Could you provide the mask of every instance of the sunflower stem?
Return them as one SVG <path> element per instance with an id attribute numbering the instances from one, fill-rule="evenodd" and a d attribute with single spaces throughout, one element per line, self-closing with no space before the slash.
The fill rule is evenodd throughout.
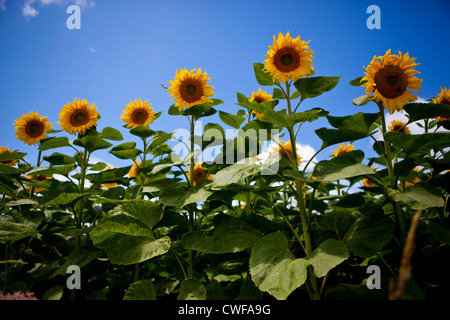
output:
<path id="1" fill-rule="evenodd" d="M 384 113 L 384 108 L 382 102 L 377 102 L 380 111 L 381 121 L 381 126 L 385 152 L 384 153 L 387 167 L 390 180 L 390 187 L 395 190 L 397 187 L 397 181 L 393 167 L 392 156 L 391 152 L 390 143 L 384 138 L 387 132 L 386 125 L 386 121 Z M 392 199 L 391 201 L 393 205 L 395 217 L 396 217 L 397 223 L 401 232 L 402 246 L 405 242 L 405 224 L 402 210 L 400 204 Z"/>
<path id="2" fill-rule="evenodd" d="M 310 234 L 309 230 L 308 215 L 305 202 L 305 196 L 303 190 L 303 184 L 301 180 L 296 179 L 296 196 L 300 214 L 302 228 L 305 245 L 304 249 L 307 257 L 312 253 L 312 246 Z M 292 149 L 292 159 L 291 159 L 294 170 L 299 174 L 299 165 L 297 161 L 296 138 L 296 134 L 294 133 L 294 129 L 292 126 L 287 128 L 290 138 Z M 308 279 L 313 290 L 314 291 L 309 293 L 312 300 L 320 299 L 319 288 L 318 290 L 317 279 L 312 269 L 308 267 Z M 286 88 L 285 95 L 287 103 L 288 114 L 291 115 L 293 114 L 291 106 L 290 95 L 290 83 L 286 83 Z"/>
<path id="3" fill-rule="evenodd" d="M 188 224 L 189 232 L 193 232 L 194 228 L 194 220 L 195 216 L 194 209 L 195 211 L 194 204 L 190 204 L 188 207 L 189 217 Z M 195 122 L 193 114 L 190 118 L 190 153 L 194 152 L 194 136 Z M 193 192 L 194 184 L 194 157 L 191 157 L 190 161 L 189 176 L 189 184 L 190 192 Z M 193 279 L 193 253 L 192 249 L 188 249 L 188 277 Z"/>

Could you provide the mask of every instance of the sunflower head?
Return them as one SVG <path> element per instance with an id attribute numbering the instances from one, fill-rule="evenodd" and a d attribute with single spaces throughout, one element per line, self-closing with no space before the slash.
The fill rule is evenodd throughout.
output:
<path id="1" fill-rule="evenodd" d="M 441 86 L 441 91 L 438 95 L 437 98 L 432 98 L 433 103 L 438 104 L 445 104 L 450 105 L 450 90 L 447 88 L 442 88 Z M 436 118 L 437 123 L 438 122 L 443 121 L 450 120 L 450 115 L 444 115 Z"/>
<path id="2" fill-rule="evenodd" d="M 53 178 L 42 175 L 33 176 L 31 175 L 27 175 L 27 178 L 33 182 L 38 182 L 48 180 Z M 45 190 L 45 188 L 39 187 L 35 187 L 34 192 L 40 192 L 44 190 Z"/>
<path id="3" fill-rule="evenodd" d="M 180 112 L 185 107 L 187 109 L 195 105 L 207 102 L 213 102 L 210 97 L 214 95 L 213 91 L 214 87 L 207 84 L 210 79 L 207 75 L 207 73 L 202 73 L 200 68 L 189 71 L 181 67 L 179 72 L 177 69 L 174 81 L 168 81 L 172 86 L 168 88 L 169 92 L 169 96 L 173 97 L 173 101 L 176 101 L 176 106 L 178 106 Z"/>
<path id="4" fill-rule="evenodd" d="M 84 135 L 87 130 L 97 125 L 97 121 L 99 114 L 96 108 L 94 103 L 89 106 L 88 101 L 79 99 L 74 99 L 73 103 L 68 102 L 63 108 L 59 114 L 60 121 L 56 122 L 61 126 L 63 130 L 71 134 L 77 134 Z"/>
<path id="5" fill-rule="evenodd" d="M 391 114 L 397 111 L 401 111 L 404 105 L 417 99 L 417 97 L 408 90 L 416 91 L 418 93 L 421 88 L 421 83 L 423 80 L 413 76 L 419 72 L 413 69 L 419 63 L 415 63 L 415 58 L 410 58 L 407 52 L 404 56 L 400 51 L 398 55 L 392 55 L 390 48 L 384 56 L 378 57 L 375 56 L 368 67 L 363 67 L 366 69 L 365 76 L 361 81 L 366 81 L 362 86 L 366 88 L 365 93 L 369 94 L 373 93 L 373 100 L 377 102 L 382 102 L 384 106 Z"/>
<path id="6" fill-rule="evenodd" d="M 207 169 L 203 167 L 199 164 L 195 164 L 197 165 L 194 165 L 193 182 L 194 187 L 196 184 L 200 179 L 204 179 L 213 180 L 213 176 L 212 175 L 207 173 Z M 190 180 L 190 175 L 188 171 L 186 174 L 188 179 Z"/>
<path id="7" fill-rule="evenodd" d="M 300 36 L 294 39 L 290 36 L 289 31 L 285 36 L 280 32 L 277 39 L 274 34 L 273 41 L 273 46 L 269 46 L 269 50 L 267 52 L 267 58 L 263 61 L 265 64 L 263 70 L 270 73 L 270 74 L 275 82 L 277 80 L 284 83 L 289 80 L 296 81 L 302 77 L 310 76 L 314 71 L 312 64 L 312 57 L 313 51 L 308 47 L 309 42 L 300 40 Z"/>
<path id="8" fill-rule="evenodd" d="M 130 178 L 134 178 L 138 176 L 139 175 L 138 171 L 141 164 L 139 161 L 139 163 L 133 162 L 133 164 L 129 172 L 128 171 L 128 175 Z"/>
<path id="9" fill-rule="evenodd" d="M 13 166 L 19 162 L 16 160 L 10 160 L 8 161 L 0 161 L 0 164 L 3 165 Z M 12 153 L 12 151 L 7 147 L 0 147 L 0 154 L 5 153 Z"/>
<path id="10" fill-rule="evenodd" d="M 293 151 L 291 143 L 291 141 L 288 141 L 287 143 L 283 141 L 280 141 L 277 148 L 274 150 L 277 152 L 284 158 L 290 161 L 292 161 L 293 157 Z M 303 159 L 299 156 L 298 152 L 298 148 L 297 147 L 296 152 L 297 164 L 299 164 L 301 159 Z"/>
<path id="11" fill-rule="evenodd" d="M 15 134 L 16 138 L 30 145 L 33 145 L 39 142 L 43 139 L 47 137 L 47 133 L 51 130 L 52 126 L 48 121 L 49 119 L 46 117 L 41 116 L 35 111 L 25 114 L 14 122 L 14 125 L 16 130 Z"/>
<path id="12" fill-rule="evenodd" d="M 398 120 L 394 120 L 391 122 L 391 126 L 388 127 L 389 131 L 394 132 L 394 131 L 403 133 L 408 134 L 412 134 L 406 125 L 406 123 Z"/>
<path id="13" fill-rule="evenodd" d="M 121 119 L 123 122 L 127 123 L 127 128 L 134 128 L 142 125 L 146 126 L 154 122 L 155 117 L 155 113 L 150 105 L 147 100 L 143 102 L 139 99 L 134 101 L 130 101 L 130 103 L 126 105 L 126 109 L 123 110 L 124 113 L 122 114 Z"/>
<path id="14" fill-rule="evenodd" d="M 334 155 L 332 158 L 337 157 L 341 155 L 355 150 L 354 146 L 350 144 L 346 146 L 343 143 L 342 145 L 338 145 L 338 149 L 332 151 Z"/>
<path id="15" fill-rule="evenodd" d="M 250 98 L 249 97 L 249 102 L 251 102 L 255 101 L 259 103 L 260 103 L 273 100 L 273 99 L 272 95 L 268 94 L 267 93 L 266 91 L 262 91 L 262 90 L 260 87 L 257 92 L 253 92 Z M 258 111 L 253 110 L 250 112 L 255 115 L 258 120 L 260 120 L 263 114 L 262 112 L 258 112 Z"/>

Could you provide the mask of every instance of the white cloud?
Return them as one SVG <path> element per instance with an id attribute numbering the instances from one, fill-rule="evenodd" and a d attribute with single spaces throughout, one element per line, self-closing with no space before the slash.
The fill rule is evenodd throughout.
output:
<path id="1" fill-rule="evenodd" d="M 301 157 L 300 169 L 303 170 L 308 162 L 314 155 L 316 151 L 311 145 L 307 144 L 301 144 L 297 143 L 296 146 L 298 155 Z M 262 152 L 259 156 L 258 154 L 258 159 L 262 161 L 263 162 L 270 154 L 273 150 L 277 150 L 278 148 L 278 144 L 274 142 L 271 142 L 268 146 L 266 151 Z M 317 162 L 317 158 L 313 158 L 312 163 Z M 307 170 L 313 168 L 313 166 L 309 165 L 307 169 Z"/>
<path id="2" fill-rule="evenodd" d="M 0 0 L 0 9 L 4 11 L 5 9 L 6 11 L 6 5 L 5 7 L 6 0 Z"/>
<path id="3" fill-rule="evenodd" d="M 27 18 L 36 17 L 40 11 L 35 6 L 40 6 L 42 7 L 57 4 L 73 4 L 77 5 L 81 7 L 93 7 L 96 3 L 92 0 L 25 0 L 22 9 L 22 15 Z M 0 8 L 4 9 L 4 4 L 7 0 L 0 0 Z"/>
<path id="4" fill-rule="evenodd" d="M 96 49 L 92 47 L 90 47 L 89 50 L 91 53 L 96 53 Z"/>

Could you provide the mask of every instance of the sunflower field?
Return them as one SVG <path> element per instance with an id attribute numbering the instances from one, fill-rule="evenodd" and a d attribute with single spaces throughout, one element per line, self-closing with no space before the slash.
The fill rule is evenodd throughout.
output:
<path id="1" fill-rule="evenodd" d="M 308 41 L 280 33 L 274 36 L 265 60 L 253 63 L 255 81 L 262 87 L 250 96 L 236 92 L 236 112 L 219 110 L 223 101 L 215 97 L 211 79 L 201 68 L 190 70 L 180 68 L 161 90 L 166 90 L 174 104 L 158 112 L 145 100 L 132 100 L 118 116 L 125 123 L 120 130 L 103 123 L 94 103 L 79 98 L 63 104 L 56 125 L 34 110 L 15 121 L 16 138 L 38 149 L 38 156 L 32 164 L 25 160 L 25 152 L 0 147 L 0 299 L 77 300 L 365 300 L 434 299 L 449 297 L 450 283 L 449 151 L 450 143 L 450 91 L 444 87 L 425 103 L 416 102 L 422 79 L 417 78 L 416 59 L 400 52 L 375 56 L 361 71 L 361 76 L 344 85 L 361 87 L 361 95 L 353 100 L 355 106 L 367 105 L 365 110 L 346 116 L 334 116 L 321 107 L 305 110 L 301 102 L 332 92 L 341 77 L 315 75 L 312 50 Z M 325 160 L 304 159 L 295 146 L 303 124 L 325 118 L 330 125 L 314 131 L 323 144 L 315 154 L 333 146 L 333 155 Z M 177 139 L 172 133 L 151 129 L 162 112 L 185 119 L 189 140 Z M 111 167 L 102 162 L 95 163 L 90 159 L 99 149 L 129 163 L 123 167 Z M 376 157 L 368 157 L 352 143 L 361 139 L 372 140 Z M 409 121 L 386 123 L 385 109 L 391 113 L 403 111 Z M 205 123 L 203 136 L 197 136 L 193 130 L 200 119 Z M 237 137 L 226 138 L 224 124 L 237 130 Z M 424 131 L 412 135 L 408 126 L 418 124 Z M 223 124 L 209 122 L 208 117 L 218 113 Z M 140 142 L 124 141 L 123 129 Z M 276 146 L 263 154 L 263 145 L 274 142 Z"/>

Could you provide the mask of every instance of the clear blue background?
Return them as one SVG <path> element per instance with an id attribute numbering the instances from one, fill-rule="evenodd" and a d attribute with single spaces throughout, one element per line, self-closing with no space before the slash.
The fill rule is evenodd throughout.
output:
<path id="1" fill-rule="evenodd" d="M 171 132 L 179 128 L 188 128 L 187 118 L 168 116 L 167 109 L 174 103 L 160 84 L 168 85 L 180 67 L 191 69 L 201 67 L 211 78 L 210 84 L 214 86 L 215 97 L 224 101 L 217 109 L 232 113 L 238 111 L 236 92 L 249 96 L 260 87 L 254 77 L 252 62 L 262 62 L 275 34 L 289 32 L 294 37 L 300 35 L 302 40 L 311 40 L 310 46 L 314 53 L 314 67 L 317 75 L 342 77 L 337 87 L 332 91 L 314 99 L 305 100 L 303 108 L 322 107 L 335 116 L 349 115 L 358 111 L 377 112 L 374 103 L 359 108 L 351 104 L 352 99 L 364 94 L 364 89 L 348 85 L 349 81 L 364 74 L 365 68 L 375 55 L 383 55 L 389 48 L 394 53 L 407 52 L 421 64 L 416 67 L 423 82 L 419 98 L 426 99 L 436 96 L 442 86 L 449 86 L 450 62 L 449 22 L 450 0 L 412 1 L 356 1 L 218 0 L 200 1 L 86 0 L 81 7 L 81 30 L 69 30 L 66 26 L 67 15 L 66 8 L 75 1 L 53 0 L 54 4 L 43 5 L 41 0 L 0 0 L 0 119 L 1 145 L 30 154 L 25 158 L 34 163 L 37 155 L 36 148 L 15 139 L 13 122 L 23 114 L 34 111 L 46 116 L 54 123 L 59 120 L 58 114 L 64 105 L 75 98 L 86 99 L 96 105 L 101 115 L 98 129 L 110 126 L 120 129 L 127 141 L 138 141 L 124 129 L 120 117 L 127 103 L 138 98 L 149 101 L 156 111 L 162 111 L 163 115 L 152 125 L 153 129 Z M 322 144 L 313 130 L 329 124 L 323 119 L 304 126 L 299 134 L 298 143 L 311 145 L 317 150 Z M 370 30 L 366 27 L 367 7 L 374 4 L 381 8 L 381 30 Z M 93 155 L 116 166 L 130 165 L 104 152 Z M 23 8 L 27 1 L 40 13 L 33 17 L 23 15 Z M 354 144 L 371 155 L 370 139 L 365 139 Z M 202 121 L 222 123 L 216 115 Z M 322 153 L 319 158 L 329 157 L 331 148 Z M 271 93 L 273 88 L 262 87 Z"/>

